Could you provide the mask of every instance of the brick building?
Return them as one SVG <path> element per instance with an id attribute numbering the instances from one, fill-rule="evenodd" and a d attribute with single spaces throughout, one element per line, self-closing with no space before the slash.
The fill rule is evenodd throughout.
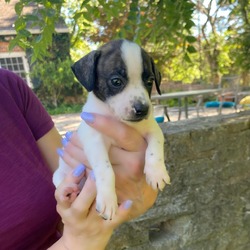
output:
<path id="1" fill-rule="evenodd" d="M 28 55 L 26 51 L 19 47 L 15 47 L 11 52 L 8 48 L 9 46 L 9 41 L 15 37 L 16 33 L 14 26 L 15 20 L 16 22 L 17 16 L 15 10 L 15 4 L 19 2 L 18 0 L 12 0 L 8 3 L 5 2 L 5 0 L 0 0 L 0 67 L 8 69 L 15 72 L 23 78 L 31 87 L 32 85 L 29 76 L 29 72 L 30 68 Z M 28 6 L 23 8 L 22 14 L 27 14 L 31 14 L 37 10 L 38 6 L 32 3 Z M 60 34 L 69 33 L 68 29 L 64 23 L 56 24 L 56 32 Z M 40 34 L 40 30 L 35 27 L 29 29 L 32 35 L 36 35 Z"/>

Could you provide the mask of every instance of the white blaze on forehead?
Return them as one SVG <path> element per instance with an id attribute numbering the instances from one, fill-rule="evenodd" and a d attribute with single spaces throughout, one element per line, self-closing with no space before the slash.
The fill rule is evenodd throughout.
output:
<path id="1" fill-rule="evenodd" d="M 141 50 L 139 46 L 137 44 L 124 40 L 121 46 L 122 57 L 126 65 L 127 69 L 127 74 L 130 80 L 133 82 L 133 80 L 141 80 L 142 68 L 142 61 Z"/>

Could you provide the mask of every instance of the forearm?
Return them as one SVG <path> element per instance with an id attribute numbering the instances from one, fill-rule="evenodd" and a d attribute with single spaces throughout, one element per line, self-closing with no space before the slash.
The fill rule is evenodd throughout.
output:
<path id="1" fill-rule="evenodd" d="M 107 245 L 112 234 L 112 232 L 106 232 L 100 235 L 89 237 L 87 237 L 83 235 L 77 236 L 73 236 L 65 231 L 62 237 L 54 244 L 48 249 L 51 250 L 100 250 L 104 250 Z"/>
<path id="2" fill-rule="evenodd" d="M 58 156 L 56 152 L 56 149 L 61 147 L 62 146 L 61 141 L 61 137 L 55 127 L 54 126 L 51 130 L 37 141 L 37 145 L 44 159 L 51 171 L 52 172 L 53 172 L 57 169 L 58 165 Z"/>

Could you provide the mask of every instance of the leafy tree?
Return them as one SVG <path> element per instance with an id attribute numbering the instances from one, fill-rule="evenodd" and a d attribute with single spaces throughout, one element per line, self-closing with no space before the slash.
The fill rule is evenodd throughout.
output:
<path id="1" fill-rule="evenodd" d="M 100 44 L 116 38 L 126 38 L 134 41 L 142 45 L 151 54 L 158 66 L 163 71 L 169 60 L 176 55 L 176 48 L 179 48 L 181 57 L 190 61 L 190 54 L 196 52 L 194 45 L 196 38 L 192 36 L 191 31 L 193 25 L 192 16 L 194 5 L 188 1 L 179 0 L 143 1 L 142 0 L 132 1 L 127 0 L 123 1 L 97 1 L 84 1 L 80 4 L 72 1 L 67 1 L 67 13 L 66 20 L 69 20 L 69 24 L 72 28 L 72 42 L 75 46 L 72 46 L 73 55 L 77 54 L 80 43 L 86 48 L 86 41 L 90 44 Z"/>
<path id="2" fill-rule="evenodd" d="M 46 102 L 45 105 L 51 103 L 55 107 L 57 107 L 62 91 L 69 90 L 71 89 L 74 83 L 74 78 L 73 74 L 71 70 L 72 61 L 69 59 L 63 60 L 59 59 L 57 60 L 43 61 L 35 63 L 32 70 L 31 76 L 36 84 L 36 91 L 39 97 Z"/>
<path id="3" fill-rule="evenodd" d="M 15 10 L 18 17 L 14 24 L 16 29 L 17 35 L 10 43 L 10 49 L 14 48 L 17 45 L 24 49 L 32 49 L 32 60 L 38 59 L 42 59 L 42 55 L 43 56 L 48 54 L 47 48 L 52 45 L 52 41 L 53 35 L 55 31 L 55 24 L 61 21 L 60 13 L 63 1 L 61 0 L 40 0 L 34 1 L 26 0 L 22 0 L 17 2 L 15 6 Z M 30 5 L 36 6 L 35 12 L 31 14 L 23 14 L 23 8 Z M 33 27 L 37 27 L 41 29 L 41 34 L 37 36 L 33 36 L 28 29 Z M 8 2 L 11 0 L 6 0 L 4 1 Z"/>
<path id="4" fill-rule="evenodd" d="M 250 44 L 249 40 L 250 36 L 249 22 L 250 0 L 244 0 L 237 1 L 231 0 L 222 0 L 218 1 L 212 0 L 206 1 L 198 0 L 195 1 L 198 12 L 205 18 L 205 22 L 201 24 L 200 53 L 203 55 L 210 67 L 211 82 L 217 83 L 220 81 L 220 77 L 224 74 L 238 74 L 242 73 L 248 75 L 250 67 Z M 206 64 L 204 60 L 200 63 Z"/>
<path id="5" fill-rule="evenodd" d="M 207 1 L 203 0 L 125 0 L 121 1 L 99 0 L 84 0 L 78 1 L 66 0 L 35 0 L 31 2 L 37 6 L 36 14 L 28 15 L 23 15 L 22 9 L 29 4 L 31 0 L 20 0 L 15 7 L 18 17 L 15 26 L 18 35 L 11 43 L 11 47 L 17 44 L 24 48 L 29 48 L 33 50 L 33 60 L 43 58 L 51 44 L 56 23 L 63 17 L 70 28 L 72 54 L 74 61 L 88 51 L 96 45 L 115 38 L 127 38 L 140 44 L 150 52 L 157 63 L 170 79 L 180 80 L 190 82 L 200 77 L 202 81 L 217 83 L 221 75 L 231 73 L 241 73 L 248 76 L 250 67 L 250 35 L 249 22 L 250 0 L 211 0 Z M 193 32 L 197 25 L 195 10 L 205 17 L 205 22 L 201 25 L 199 37 Z M 38 37 L 34 37 L 29 33 L 28 28 L 34 26 L 40 27 L 41 33 Z M 227 15 L 222 13 L 226 10 Z"/>
<path id="6" fill-rule="evenodd" d="M 232 45 L 233 49 L 230 51 L 230 55 L 234 58 L 235 65 L 238 69 L 242 75 L 243 85 L 250 85 L 250 79 L 249 75 L 250 69 L 250 0 L 238 0 L 238 4 L 234 4 L 235 7 L 231 10 L 230 15 L 230 19 L 231 21 L 228 27 L 229 33 L 228 39 Z M 232 1 L 225 1 L 225 4 L 230 4 Z"/>
<path id="7" fill-rule="evenodd" d="M 104 42 L 110 39 L 121 37 L 125 37 L 144 45 L 148 44 L 150 49 L 157 55 L 159 52 L 167 57 L 171 57 L 177 44 L 184 49 L 186 57 L 195 50 L 190 41 L 193 40 L 191 33 L 191 29 L 194 24 L 192 20 L 192 15 L 194 7 L 193 3 L 187 0 L 153 0 L 149 1 L 139 0 L 110 1 L 100 0 L 82 0 L 81 2 L 69 1 L 67 3 L 65 14 L 72 18 L 66 18 L 66 22 L 70 20 L 72 29 L 73 41 L 74 45 L 79 38 L 94 42 Z M 40 58 L 46 54 L 46 49 L 52 44 L 52 35 L 55 30 L 55 24 L 60 21 L 64 0 L 36 0 L 32 1 L 37 7 L 36 13 L 23 16 L 22 9 L 30 3 L 30 0 L 22 0 L 16 4 L 16 10 L 18 17 L 15 26 L 18 35 L 11 43 L 11 47 L 18 45 L 24 48 L 33 48 L 33 60 Z M 37 37 L 33 38 L 27 28 L 31 26 L 38 26 L 41 30 L 41 34 Z"/>

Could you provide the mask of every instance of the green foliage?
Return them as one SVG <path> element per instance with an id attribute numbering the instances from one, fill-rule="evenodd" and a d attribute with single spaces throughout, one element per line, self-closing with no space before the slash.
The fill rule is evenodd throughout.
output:
<path id="1" fill-rule="evenodd" d="M 59 107 L 54 107 L 46 106 L 46 108 L 48 112 L 50 115 L 67 114 L 76 113 L 80 113 L 82 109 L 82 104 L 67 104 L 61 103 L 61 104 L 57 106 Z"/>
<path id="2" fill-rule="evenodd" d="M 150 1 L 138 0 L 132 1 L 128 0 L 122 1 L 109 1 L 97 0 L 95 1 L 84 1 L 80 4 L 76 4 L 72 3 L 71 7 L 74 8 L 73 14 L 74 26 L 73 30 L 75 39 L 81 39 L 97 43 L 101 43 L 106 42 L 112 39 L 121 38 L 126 38 L 147 47 L 157 58 L 157 53 L 161 53 L 161 58 L 168 58 L 172 56 L 177 46 L 181 47 L 188 57 L 189 53 L 194 53 L 195 49 L 192 44 L 197 40 L 191 33 L 191 29 L 194 25 L 192 18 L 194 7 L 192 2 L 184 0 L 170 0 Z M 160 52 L 163 48 L 165 53 Z"/>
<path id="3" fill-rule="evenodd" d="M 66 58 L 68 54 L 62 55 L 67 50 L 59 45 L 67 43 L 67 37 L 59 38 L 55 35 L 55 24 L 64 18 L 70 29 L 72 57 L 74 61 L 78 59 L 96 46 L 115 38 L 127 38 L 140 44 L 149 51 L 157 64 L 169 79 L 189 83 L 196 80 L 211 82 L 221 75 L 232 73 L 236 74 L 250 72 L 250 0 L 235 1 L 231 0 L 222 0 L 218 1 L 212 0 L 205 1 L 191 0 L 125 0 L 121 1 L 91 0 L 74 1 L 70 0 L 34 0 L 31 4 L 30 0 L 20 0 L 15 7 L 18 18 L 14 24 L 18 35 L 10 42 L 10 49 L 17 45 L 32 52 L 32 62 L 38 59 L 47 59 L 53 50 L 52 58 Z M 201 27 L 199 36 L 193 32 L 193 28 L 197 29 L 196 10 L 206 19 L 205 25 Z M 25 15 L 22 9 L 30 4 L 37 5 L 35 13 Z M 29 27 L 37 27 L 41 29 L 41 34 L 35 37 L 29 32 Z M 219 15 L 219 11 L 227 9 L 227 15 Z M 216 3 L 215 11 L 211 9 L 212 3 Z M 57 44 L 53 45 L 52 41 L 57 39 Z M 60 39 L 65 39 L 61 44 Z"/>
<path id="4" fill-rule="evenodd" d="M 36 91 L 39 97 L 45 102 L 46 106 L 50 103 L 55 107 L 57 107 L 62 92 L 69 90 L 72 88 L 74 81 L 74 77 L 71 68 L 72 63 L 70 59 L 63 60 L 59 59 L 54 61 L 51 60 L 47 61 L 37 62 L 33 67 L 31 75 L 33 82 L 35 82 L 37 86 Z"/>
<path id="5" fill-rule="evenodd" d="M 194 53 L 195 49 L 188 43 L 193 43 L 195 39 L 191 33 L 191 29 L 194 24 L 192 17 L 194 5 L 191 1 L 185 0 L 166 0 L 152 1 L 138 0 L 132 1 L 128 0 L 122 1 L 84 0 L 80 2 L 68 0 L 65 4 L 66 9 L 64 12 L 67 17 L 66 21 L 71 25 L 72 31 L 73 43 L 75 44 L 78 39 L 84 39 L 90 42 L 106 42 L 111 39 L 118 38 L 127 38 L 145 46 L 147 44 L 154 44 L 154 47 L 164 47 L 168 58 L 173 53 L 174 49 L 177 45 L 181 46 L 187 54 Z M 10 49 L 17 45 L 23 48 L 31 48 L 33 51 L 32 60 L 41 59 L 44 55 L 48 55 L 47 49 L 52 43 L 52 35 L 55 31 L 55 24 L 60 21 L 61 13 L 61 8 L 64 2 L 63 0 L 36 0 L 31 3 L 37 5 L 36 12 L 28 15 L 23 15 L 23 8 L 29 4 L 30 0 L 22 0 L 16 4 L 15 8 L 18 18 L 15 23 L 15 27 L 17 32 L 17 37 L 11 41 Z M 41 31 L 40 35 L 33 37 L 28 29 L 30 27 L 38 27 Z"/>
<path id="6" fill-rule="evenodd" d="M 233 48 L 230 52 L 231 54 L 235 59 L 236 66 L 241 69 L 242 72 L 246 71 L 249 72 L 250 70 L 250 1 L 248 0 L 241 0 L 243 1 L 239 1 L 239 4 L 235 6 L 235 8 L 230 12 L 230 16 L 235 19 L 240 21 L 232 23 L 230 27 L 230 33 L 229 39 L 230 37 L 230 43 L 233 44 Z"/>
<path id="7" fill-rule="evenodd" d="M 52 46 L 50 46 L 49 53 L 50 53 L 49 58 L 52 58 L 53 60 L 59 58 L 62 60 L 66 60 L 70 55 L 70 37 L 68 33 L 64 33 L 58 34 L 59 33 L 53 35 L 53 37 Z"/>
<path id="8" fill-rule="evenodd" d="M 55 31 L 55 24 L 60 21 L 60 13 L 63 0 L 40 0 L 34 1 L 26 0 L 22 0 L 17 2 L 15 6 L 15 10 L 18 17 L 14 24 L 17 32 L 17 36 L 12 40 L 11 40 L 9 48 L 12 49 L 17 45 L 24 49 L 29 48 L 33 50 L 32 57 L 32 63 L 37 59 L 42 59 L 43 56 L 48 56 L 48 52 L 47 50 L 52 44 L 52 38 Z M 36 11 L 31 14 L 23 14 L 23 7 L 27 6 L 31 4 L 36 6 Z M 41 33 L 37 36 L 32 36 L 28 28 L 33 28 L 35 27 L 41 30 Z"/>

